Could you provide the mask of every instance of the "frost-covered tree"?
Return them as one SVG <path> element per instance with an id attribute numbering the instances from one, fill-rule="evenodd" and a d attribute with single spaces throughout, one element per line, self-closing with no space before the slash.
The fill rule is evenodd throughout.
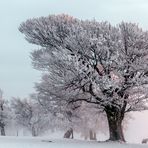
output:
<path id="1" fill-rule="evenodd" d="M 80 135 L 86 139 L 95 140 L 91 134 L 95 135 L 98 133 L 106 133 L 106 132 L 108 128 L 106 125 L 106 118 L 102 113 L 98 106 L 91 104 L 85 103 L 87 102 L 82 102 L 80 106 L 80 104 L 72 104 L 66 105 L 66 102 L 62 104 L 57 98 L 54 98 L 48 95 L 46 97 L 45 94 L 34 94 L 33 97 L 36 101 L 37 100 L 42 107 L 44 111 L 48 114 L 50 114 L 50 118 L 52 118 L 49 128 L 51 130 L 57 130 L 66 131 L 65 133 L 69 132 L 72 128 L 75 136 L 75 133 L 80 133 Z M 49 89 L 49 91 L 48 94 L 50 91 Z"/>
<path id="2" fill-rule="evenodd" d="M 87 102 L 83 102 L 79 108 L 75 111 L 77 116 L 78 117 L 73 119 L 74 125 L 76 131 L 81 134 L 82 138 L 83 136 L 86 141 L 88 139 L 93 140 L 97 140 L 97 134 L 106 134 L 107 132 L 108 127 L 107 126 L 106 117 L 99 109 L 96 105 L 85 103 Z"/>
<path id="3" fill-rule="evenodd" d="M 148 32 L 144 31 L 135 24 L 123 22 L 117 26 L 113 26 L 107 22 L 85 21 L 73 18 L 67 15 L 49 15 L 51 16 L 30 19 L 20 25 L 19 30 L 24 34 L 27 41 L 33 44 L 39 45 L 42 48 L 32 51 L 32 57 L 34 68 L 43 71 L 47 73 L 46 78 L 47 84 L 46 82 L 37 87 L 40 93 L 52 96 L 57 96 L 51 98 L 59 101 L 59 105 L 64 102 L 71 104 L 79 103 L 83 101 L 93 104 L 99 105 L 101 109 L 105 112 L 108 120 L 110 137 L 108 139 L 114 141 L 118 140 L 125 141 L 122 129 L 122 122 L 126 112 L 135 111 L 141 111 L 147 109 L 146 102 L 147 102 L 148 64 Z"/>
<path id="4" fill-rule="evenodd" d="M 33 136 L 37 136 L 46 130 L 48 128 L 46 128 L 48 124 L 48 116 L 43 113 L 39 105 L 31 100 L 17 98 L 13 98 L 12 104 L 11 105 L 14 111 L 15 117 L 15 119 L 18 125 L 20 125 L 26 128 L 30 131 L 31 131 L 32 135 Z"/>
<path id="5" fill-rule="evenodd" d="M 5 129 L 6 127 L 9 123 L 11 119 L 10 110 L 9 105 L 8 107 L 8 103 L 5 99 L 4 101 L 3 94 L 3 92 L 0 88 L 0 127 L 1 135 L 4 136 L 6 135 Z"/>
<path id="6" fill-rule="evenodd" d="M 38 94 L 36 93 L 32 94 L 31 93 L 31 98 L 37 102 L 38 102 L 39 106 L 40 106 L 40 110 L 48 117 L 49 122 L 48 126 L 48 130 L 50 130 L 54 132 L 54 131 L 59 130 L 63 131 L 64 129 L 64 131 L 68 129 L 73 126 L 72 125 L 70 119 L 71 118 L 69 114 L 71 114 L 68 108 L 66 113 L 66 107 L 64 111 L 64 108 L 64 104 L 59 105 L 60 101 L 53 101 L 54 100 L 55 100 L 55 98 L 52 100 L 51 97 L 51 96 L 44 95 L 40 93 Z M 56 102 L 59 102 L 59 103 L 58 103 Z M 62 106 L 63 106 L 63 107 L 60 107 Z"/>

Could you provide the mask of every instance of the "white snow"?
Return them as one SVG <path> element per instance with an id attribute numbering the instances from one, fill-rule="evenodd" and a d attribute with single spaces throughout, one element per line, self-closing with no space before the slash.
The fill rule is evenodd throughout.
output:
<path id="1" fill-rule="evenodd" d="M 147 148 L 148 146 L 147 144 L 130 144 L 107 142 L 88 141 L 75 140 L 59 139 L 53 139 L 43 138 L 21 137 L 0 137 L 0 148 Z M 51 141 L 53 142 L 50 142 Z"/>

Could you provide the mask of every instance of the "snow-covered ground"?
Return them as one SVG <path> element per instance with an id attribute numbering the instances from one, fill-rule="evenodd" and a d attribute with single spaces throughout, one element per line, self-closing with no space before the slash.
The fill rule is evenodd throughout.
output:
<path id="1" fill-rule="evenodd" d="M 75 147 L 80 148 L 147 148 L 148 146 L 147 144 L 124 144 L 120 143 L 102 142 L 101 143 L 94 141 L 88 141 L 72 140 L 60 139 L 62 140 L 56 139 L 41 138 L 17 137 L 0 137 L 0 148 L 77 148 Z M 53 142 L 50 142 L 51 141 Z"/>

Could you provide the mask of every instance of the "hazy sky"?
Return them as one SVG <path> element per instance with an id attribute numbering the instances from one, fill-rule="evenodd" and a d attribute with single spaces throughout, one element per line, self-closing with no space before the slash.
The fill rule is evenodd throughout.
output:
<path id="1" fill-rule="evenodd" d="M 30 53 L 35 47 L 31 45 L 25 41 L 23 35 L 18 31 L 18 27 L 21 22 L 26 20 L 26 19 L 34 17 L 47 16 L 50 14 L 55 14 L 66 13 L 73 16 L 83 19 L 95 19 L 99 21 L 103 20 L 107 20 L 114 24 L 121 22 L 122 20 L 127 21 L 135 22 L 140 24 L 143 28 L 148 29 L 148 0 L 0 0 L 0 88 L 2 88 L 4 92 L 4 96 L 8 99 L 14 96 L 26 97 L 29 94 L 33 92 L 34 82 L 38 81 L 40 77 L 40 73 L 33 69 L 31 65 L 31 61 L 29 57 Z"/>

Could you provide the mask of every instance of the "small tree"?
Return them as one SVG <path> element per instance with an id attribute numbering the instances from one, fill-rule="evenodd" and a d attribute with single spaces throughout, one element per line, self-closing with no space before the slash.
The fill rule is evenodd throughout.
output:
<path id="1" fill-rule="evenodd" d="M 0 125 L 1 135 L 4 136 L 6 135 L 5 130 L 6 125 L 10 122 L 11 117 L 10 113 L 10 109 L 8 105 L 7 101 L 4 100 L 3 96 L 3 92 L 0 88 Z"/>
<path id="2" fill-rule="evenodd" d="M 25 99 L 21 100 L 20 98 L 14 98 L 12 102 L 12 105 L 11 105 L 14 111 L 15 115 L 15 119 L 18 124 L 26 128 L 31 131 L 33 137 L 34 136 L 38 136 L 39 133 L 40 135 L 40 133 L 45 131 L 48 121 L 47 120 L 47 116 L 45 116 L 45 115 L 42 111 L 38 104 L 34 103 L 30 100 L 30 101 Z"/>
<path id="3" fill-rule="evenodd" d="M 117 26 L 113 26 L 107 22 L 85 21 L 79 20 L 66 15 L 49 15 L 51 16 L 28 20 L 24 23 L 22 23 L 19 29 L 25 36 L 28 42 L 41 46 L 41 48 L 32 52 L 32 56 L 33 64 L 36 69 L 48 72 L 48 83 L 46 87 L 40 86 L 42 93 L 49 93 L 50 88 L 50 95 L 52 94 L 56 95 L 55 99 L 63 100 L 69 104 L 84 101 L 88 103 L 99 105 L 101 109 L 105 112 L 108 120 L 110 137 L 108 139 L 114 141 L 118 140 L 125 141 L 122 129 L 122 122 L 126 112 L 135 111 L 139 111 L 147 109 L 146 102 L 147 102 L 148 66 L 148 35 L 147 31 L 144 31 L 135 24 L 123 22 Z"/>

